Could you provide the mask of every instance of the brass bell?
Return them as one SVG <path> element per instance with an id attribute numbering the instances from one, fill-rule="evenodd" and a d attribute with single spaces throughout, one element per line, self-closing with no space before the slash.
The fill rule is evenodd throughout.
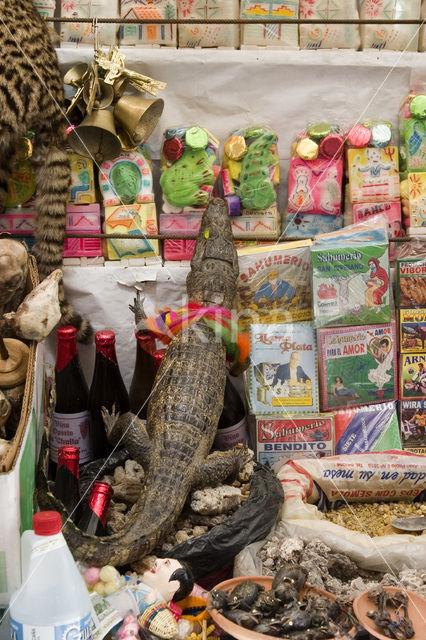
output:
<path id="1" fill-rule="evenodd" d="M 93 158 L 99 166 L 105 161 L 117 158 L 121 152 L 121 142 L 116 134 L 113 113 L 106 109 L 98 109 L 85 117 L 82 123 L 71 131 L 68 136 L 68 143 L 75 152 L 83 156 Z"/>
<path id="2" fill-rule="evenodd" d="M 114 88 L 110 85 L 105 83 L 103 79 L 98 79 L 98 90 L 95 97 L 93 105 L 93 109 L 104 109 L 112 104 L 114 97 Z M 91 82 L 86 82 L 83 89 L 83 98 L 86 105 L 88 104 L 90 99 L 91 93 Z"/>
<path id="3" fill-rule="evenodd" d="M 71 85 L 75 87 L 80 87 L 86 79 L 86 74 L 88 77 L 89 66 L 86 62 L 82 62 L 73 66 L 65 75 L 63 80 L 64 84 Z"/>
<path id="4" fill-rule="evenodd" d="M 128 84 L 128 78 L 124 76 L 122 77 L 117 79 L 112 86 L 113 86 L 114 94 L 114 100 L 117 101 L 121 98 L 127 88 Z"/>
<path id="5" fill-rule="evenodd" d="M 123 152 L 124 151 L 131 151 L 136 149 L 139 145 L 134 143 L 130 138 L 128 133 L 123 129 L 117 129 L 117 135 L 120 140 Z"/>
<path id="6" fill-rule="evenodd" d="M 161 116 L 164 107 L 164 103 L 163 99 L 144 99 L 137 95 L 132 95 L 123 95 L 117 102 L 114 108 L 114 117 L 128 135 L 131 142 L 135 146 L 145 142 L 156 126 Z"/>

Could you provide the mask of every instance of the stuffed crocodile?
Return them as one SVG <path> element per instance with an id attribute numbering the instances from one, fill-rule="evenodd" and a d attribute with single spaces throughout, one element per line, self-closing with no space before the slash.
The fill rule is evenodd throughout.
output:
<path id="1" fill-rule="evenodd" d="M 188 495 L 196 487 L 218 484 L 240 469 L 246 461 L 246 449 L 242 447 L 226 452 L 210 453 L 223 405 L 226 376 L 226 348 L 209 324 L 200 319 L 186 326 L 169 345 L 157 375 L 149 404 L 146 431 L 142 422 L 130 413 L 119 416 L 105 412 L 104 419 L 108 437 L 112 445 L 122 437 L 129 454 L 146 467 L 146 486 L 123 528 L 115 534 L 104 537 L 89 536 L 81 531 L 68 519 L 62 504 L 48 491 L 45 470 L 47 466 L 47 452 L 42 462 L 37 497 L 40 508 L 60 510 L 64 521 L 63 532 L 75 558 L 100 566 L 107 564 L 120 566 L 129 564 L 149 553 L 163 540 L 180 515 Z M 234 301 L 238 266 L 227 205 L 222 199 L 212 199 L 204 213 L 187 281 L 188 301 L 201 303 L 205 307 L 220 307 L 231 309 Z"/>

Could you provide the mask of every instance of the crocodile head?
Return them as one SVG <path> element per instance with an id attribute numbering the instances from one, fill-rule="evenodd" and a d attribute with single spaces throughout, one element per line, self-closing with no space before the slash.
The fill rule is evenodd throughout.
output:
<path id="1" fill-rule="evenodd" d="M 238 260 L 234 245 L 231 224 L 227 204 L 223 199 L 213 198 L 204 212 L 199 233 L 197 237 L 195 250 L 191 263 L 191 271 L 187 278 L 187 288 L 189 300 L 199 302 L 205 306 L 220 306 L 232 309 L 236 290 L 236 282 L 238 275 Z"/>

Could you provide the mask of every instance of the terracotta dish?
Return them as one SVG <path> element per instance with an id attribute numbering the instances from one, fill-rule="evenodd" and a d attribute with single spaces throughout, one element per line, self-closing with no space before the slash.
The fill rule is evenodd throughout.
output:
<path id="1" fill-rule="evenodd" d="M 214 622 L 225 632 L 238 640 L 279 640 L 276 637 L 258 633 L 233 623 L 215 609 L 211 608 L 210 594 L 207 600 L 207 607 Z M 237 585 L 247 580 L 252 580 L 258 584 L 264 586 L 266 590 L 270 590 L 272 586 L 273 577 L 269 576 L 251 576 L 247 577 L 240 577 L 227 580 L 218 584 L 213 588 L 229 592 Z M 301 598 L 309 591 L 336 601 L 336 596 L 324 590 L 311 586 L 307 584 L 300 592 Z M 292 640 L 289 638 L 285 638 L 280 635 L 280 640 Z M 353 636 L 349 634 L 346 638 L 352 638 Z M 334 636 L 333 637 L 325 640 L 334 640 Z"/>
<path id="2" fill-rule="evenodd" d="M 408 597 L 408 615 L 412 623 L 415 633 L 410 640 L 425 640 L 426 636 L 426 599 L 417 593 L 402 588 L 394 587 L 382 587 L 387 591 L 392 594 L 398 591 L 404 592 Z M 359 595 L 353 602 L 353 607 L 356 617 L 365 629 L 376 638 L 380 640 L 389 640 L 390 637 L 380 632 L 372 619 L 367 616 L 367 612 L 373 610 L 377 610 L 377 606 L 373 601 L 368 598 L 368 590 Z M 387 607 L 392 619 L 396 621 L 396 617 L 392 612 L 392 608 Z"/>

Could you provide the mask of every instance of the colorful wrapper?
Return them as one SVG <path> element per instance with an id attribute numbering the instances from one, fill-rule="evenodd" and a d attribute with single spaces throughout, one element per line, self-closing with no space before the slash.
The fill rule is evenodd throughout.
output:
<path id="1" fill-rule="evenodd" d="M 425 352 L 426 348 L 426 309 L 399 309 L 400 351 L 406 353 L 412 353 Z"/>
<path id="2" fill-rule="evenodd" d="M 386 403 L 338 410 L 334 413 L 335 435 L 335 455 L 357 453 L 389 451 L 401 448 L 401 440 L 395 402 Z"/>
<path id="3" fill-rule="evenodd" d="M 93 159 L 85 157 L 73 152 L 68 152 L 71 170 L 71 182 L 69 198 L 69 203 L 77 205 L 84 204 L 91 204 L 96 202 L 96 196 L 94 176 Z"/>
<path id="4" fill-rule="evenodd" d="M 118 158 L 104 162 L 100 167 L 99 176 L 99 185 L 105 207 L 109 206 L 148 203 L 154 202 L 154 196 L 152 172 L 152 167 L 148 149 L 145 145 L 139 149 L 130 151 L 123 151 Z"/>
<path id="5" fill-rule="evenodd" d="M 150 234 L 154 234 L 158 233 L 156 217 L 155 203 L 149 204 L 140 204 L 106 207 L 105 210 L 105 225 L 106 233 L 117 233 L 130 235 L 143 233 Z M 137 239 L 137 240 L 113 239 L 107 241 L 108 253 L 108 258 L 112 260 L 151 257 L 159 255 L 159 251 L 158 240 Z"/>
<path id="6" fill-rule="evenodd" d="M 179 47 L 239 47 L 239 29 L 238 25 L 226 24 L 192 24 L 190 25 L 180 25 L 178 35 Z M 185 19 L 209 19 L 222 18 L 237 19 L 239 16 L 239 4 L 238 0 L 210 0 L 206 4 L 206 0 L 194 0 L 190 3 L 185 0 L 177 0 L 178 10 L 178 17 Z"/>
<path id="7" fill-rule="evenodd" d="M 373 325 L 319 329 L 318 334 L 318 343 L 320 371 L 321 409 L 324 411 L 392 400 L 396 399 L 397 374 L 396 341 L 394 322 L 382 325 Z"/>
<path id="8" fill-rule="evenodd" d="M 157 44 L 171 46 L 176 46 L 177 42 L 177 34 L 176 25 L 170 24 L 127 24 L 120 27 L 120 42 L 122 45 Z M 121 17 L 129 19 L 176 19 L 177 15 L 177 5 L 176 0 L 156 0 L 153 4 L 152 0 L 121 0 Z"/>
<path id="9" fill-rule="evenodd" d="M 426 171 L 426 125 L 425 121 L 412 118 L 405 118 L 403 126 L 403 135 L 405 142 L 407 169 L 408 171 L 419 172 Z"/>
<path id="10" fill-rule="evenodd" d="M 350 198 L 352 203 L 396 201 L 400 199 L 398 149 L 394 145 L 382 148 L 369 147 L 360 149 L 348 149 L 347 153 L 349 172 Z"/>
<path id="11" fill-rule="evenodd" d="M 426 259 L 400 259 L 396 260 L 396 291 L 397 305 L 401 308 L 418 308 L 416 309 L 426 308 Z"/>
<path id="12" fill-rule="evenodd" d="M 413 448 L 421 450 L 416 452 L 426 455 L 426 400 L 402 400 L 400 403 L 400 417 L 401 437 L 403 448 L 414 452 Z"/>
<path id="13" fill-rule="evenodd" d="M 404 353 L 400 354 L 400 400 L 411 399 L 426 398 L 426 352 L 413 353 L 408 354 Z"/>
<path id="14" fill-rule="evenodd" d="M 308 24 L 300 24 L 300 47 L 310 49 L 321 49 L 340 48 L 358 49 L 360 45 L 360 34 L 358 25 Z M 331 3 L 320 0 L 300 0 L 300 18 L 305 19 L 350 19 L 357 20 L 359 17 L 356 0 L 342 0 L 338 3 Z"/>
<path id="15" fill-rule="evenodd" d="M 303 320 L 310 320 L 312 316 L 311 305 L 311 287 L 310 240 L 238 250 L 239 272 L 237 283 L 237 308 L 239 315 L 239 326 L 242 331 L 246 331 L 250 323 L 266 323 L 291 322 Z"/>
<path id="16" fill-rule="evenodd" d="M 401 51 L 417 51 L 418 43 L 418 25 L 386 24 L 373 24 L 371 25 L 361 25 L 361 43 L 363 49 L 385 49 Z M 419 19 L 420 13 L 420 0 L 363 0 L 360 9 L 360 18 L 367 20 L 374 20 L 382 18 L 388 20 Z"/>
<path id="17" fill-rule="evenodd" d="M 285 217 L 285 225 L 284 236 L 287 238 L 312 238 L 319 234 L 333 232 L 343 227 L 343 215 L 325 215 L 294 213 L 287 213 Z"/>
<path id="18" fill-rule="evenodd" d="M 271 468 L 274 472 L 278 472 L 283 465 L 290 460 L 309 457 L 321 458 L 325 456 L 333 455 L 333 443 L 334 421 L 332 414 L 285 415 L 256 416 L 256 449 L 257 461 Z"/>
<path id="19" fill-rule="evenodd" d="M 426 228 L 426 173 L 408 173 L 409 199 L 410 229 L 415 228 Z"/>
<path id="20" fill-rule="evenodd" d="M 314 412 L 318 410 L 317 365 L 315 332 L 311 323 L 307 322 L 282 324 L 251 324 L 250 329 L 251 353 L 248 379 L 249 383 L 249 401 L 251 412 L 257 415 L 268 414 L 299 413 Z"/>
<path id="21" fill-rule="evenodd" d="M 61 43 L 78 44 L 82 43 L 87 44 L 94 44 L 94 33 L 91 22 L 80 23 L 76 20 L 79 18 L 119 18 L 118 5 L 118 0 L 61 0 L 61 17 L 71 18 L 75 16 L 76 22 L 61 24 Z M 100 45 L 110 45 L 117 43 L 117 36 L 118 24 L 112 24 L 98 23 L 98 37 Z"/>
<path id="22" fill-rule="evenodd" d="M 311 160 L 304 160 L 298 157 L 291 157 L 290 164 L 287 212 L 300 213 L 307 213 L 329 215 L 339 215 L 341 210 L 343 163 L 343 159 L 333 160 L 322 158 Z"/>
<path id="23" fill-rule="evenodd" d="M 282 0 L 270 0 L 266 1 L 248 0 L 241 0 L 241 18 L 248 19 L 271 18 L 271 22 L 264 25 L 260 24 L 247 25 L 243 25 L 242 30 L 242 45 L 256 45 L 267 46 L 269 45 L 293 48 L 298 48 L 298 29 L 297 24 L 273 23 L 274 18 L 297 18 L 299 10 L 299 0 L 287 0 L 283 4 Z"/>

